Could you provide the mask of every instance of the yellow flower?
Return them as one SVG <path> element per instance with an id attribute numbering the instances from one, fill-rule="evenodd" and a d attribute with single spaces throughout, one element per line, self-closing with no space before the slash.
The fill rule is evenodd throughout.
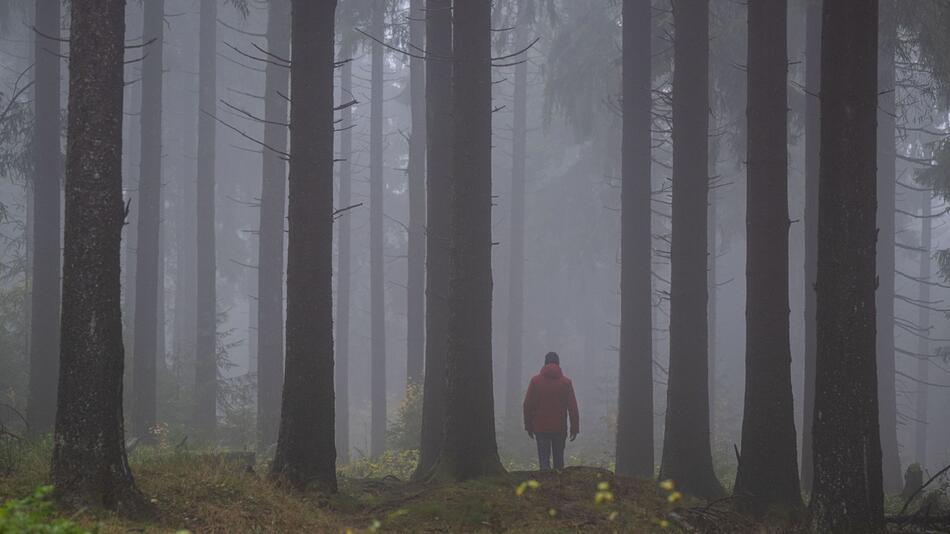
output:
<path id="1" fill-rule="evenodd" d="M 666 479 L 668 480 L 661 481 L 659 484 L 660 488 L 661 488 L 667 491 L 671 491 L 675 488 L 673 479 Z"/>
<path id="2" fill-rule="evenodd" d="M 521 496 L 529 489 L 535 489 L 539 488 L 540 484 L 535 480 L 529 480 L 523 482 L 517 486 L 515 492 L 517 496 Z"/>
<path id="3" fill-rule="evenodd" d="M 683 495 L 678 491 L 674 491 L 668 495 L 667 499 L 669 503 L 674 503 L 682 499 Z"/>

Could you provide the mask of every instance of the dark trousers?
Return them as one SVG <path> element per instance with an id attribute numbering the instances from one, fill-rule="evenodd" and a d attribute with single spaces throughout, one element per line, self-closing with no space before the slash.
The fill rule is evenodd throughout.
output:
<path id="1" fill-rule="evenodd" d="M 554 469 L 559 470 L 564 469 L 564 455 L 566 440 L 566 433 L 535 433 L 537 443 L 540 471 L 551 470 L 551 457 L 553 453 L 553 461 Z"/>

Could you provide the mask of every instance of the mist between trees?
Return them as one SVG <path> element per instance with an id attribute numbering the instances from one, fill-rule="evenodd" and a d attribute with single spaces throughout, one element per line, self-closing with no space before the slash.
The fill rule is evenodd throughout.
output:
<path id="1" fill-rule="evenodd" d="M 56 433 L 52 480 L 65 499 L 120 509 L 141 505 L 125 450 L 167 439 L 201 449 L 257 452 L 277 480 L 336 492 L 338 470 L 395 451 L 418 451 L 414 479 L 455 481 L 536 465 L 534 443 L 525 436 L 521 400 L 548 351 L 556 351 L 577 395 L 583 432 L 569 447 L 569 464 L 610 468 L 620 475 L 675 480 L 682 491 L 711 500 L 733 494 L 757 514 L 776 505 L 809 512 L 814 528 L 843 531 L 881 528 L 885 495 L 901 494 L 908 465 L 932 475 L 950 463 L 949 238 L 947 234 L 950 4 L 904 0 L 766 0 L 744 3 L 721 0 L 436 0 L 106 0 L 2 0 L 0 6 L 0 428 L 27 439 Z M 848 502 L 847 515 L 829 503 Z"/>

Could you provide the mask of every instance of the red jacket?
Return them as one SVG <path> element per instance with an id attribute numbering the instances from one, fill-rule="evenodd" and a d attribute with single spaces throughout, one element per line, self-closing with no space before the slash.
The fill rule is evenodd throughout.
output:
<path id="1" fill-rule="evenodd" d="M 523 405 L 525 429 L 529 432 L 554 433 L 567 433 L 567 420 L 570 416 L 570 434 L 577 434 L 579 430 L 579 417 L 576 399 L 571 381 L 563 374 L 558 364 L 551 363 L 544 366 L 539 373 L 531 379 Z"/>

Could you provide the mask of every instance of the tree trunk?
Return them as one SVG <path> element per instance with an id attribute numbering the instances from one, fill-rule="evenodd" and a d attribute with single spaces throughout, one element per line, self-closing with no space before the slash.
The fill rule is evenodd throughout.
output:
<path id="1" fill-rule="evenodd" d="M 931 321 L 929 308 L 925 306 L 918 306 L 918 326 L 923 329 L 918 338 L 917 387 L 916 395 L 915 452 L 916 462 L 926 471 L 928 465 L 927 448 L 927 432 L 929 412 L 929 392 L 928 385 L 931 347 L 929 341 Z M 931 302 L 931 270 L 932 226 L 931 191 L 921 192 L 921 229 L 918 298 L 920 303 Z"/>
<path id="2" fill-rule="evenodd" d="M 144 502 L 136 487 L 128 465 L 124 445 L 122 407 L 122 381 L 124 362 L 120 300 L 120 245 L 124 216 L 121 180 L 123 99 L 124 21 L 125 0 L 71 0 L 71 19 L 68 140 L 64 249 L 62 335 L 59 386 L 51 476 L 58 498 L 71 505 L 131 512 L 140 510 Z"/>
<path id="3" fill-rule="evenodd" d="M 193 373 L 195 366 L 196 319 L 195 315 L 196 271 L 196 169 L 193 165 L 196 157 L 198 104 L 190 95 L 185 79 L 181 76 L 178 83 L 183 115 L 181 125 L 182 176 L 179 177 L 177 194 L 176 241 L 176 256 L 173 352 L 177 367 L 176 373 L 179 391 L 189 386 L 193 388 Z M 186 48 L 193 42 L 190 37 L 175 44 Z M 184 68 L 195 68 L 190 61 Z"/>
<path id="4" fill-rule="evenodd" d="M 371 100 L 370 123 L 370 286 L 371 308 L 371 432 L 370 455 L 375 458 L 385 450 L 386 438 L 386 370 L 384 264 L 383 191 L 383 101 L 384 51 L 381 42 L 373 41 L 371 47 Z M 385 30 L 384 24 L 385 6 L 383 2 L 378 2 L 372 10 L 371 34 L 382 40 Z"/>
<path id="5" fill-rule="evenodd" d="M 333 344 L 332 319 L 333 163 L 334 26 L 335 0 L 292 0 L 292 45 L 291 92 L 296 96 L 291 106 L 291 152 L 289 180 L 286 358 L 280 429 L 271 476 L 301 489 L 312 484 L 322 491 L 335 492 L 337 488 L 335 460 Z"/>
<path id="6" fill-rule="evenodd" d="M 801 488 L 811 492 L 814 472 L 812 431 L 814 410 L 816 341 L 816 296 L 815 285 L 817 269 L 818 231 L 818 201 L 820 126 L 819 117 L 820 67 L 822 0 L 808 0 L 806 8 L 805 65 L 805 180 L 804 223 L 804 281 L 805 291 L 803 311 L 804 319 L 804 350 L 803 411 L 801 469 Z"/>
<path id="7" fill-rule="evenodd" d="M 787 125 L 787 0 L 761 0 L 748 4 L 748 86 L 747 223 L 746 360 L 745 393 L 740 456 L 734 492 L 743 507 L 761 516 L 771 508 L 794 509 L 801 507 L 792 385 L 788 281 L 789 277 L 788 248 L 789 243 Z"/>
<path id="8" fill-rule="evenodd" d="M 650 0 L 625 0 L 623 4 L 623 90 L 621 250 L 621 313 L 619 389 L 616 454 L 617 475 L 651 478 L 654 473 L 652 315 L 651 155 L 652 137 L 651 16 L 652 8 Z"/>
<path id="9" fill-rule="evenodd" d="M 34 135 L 33 225 L 32 230 L 33 259 L 32 263 L 30 317 L 30 359 L 28 417 L 31 433 L 37 437 L 51 431 L 55 420 L 56 394 L 60 347 L 59 342 L 61 256 L 61 186 L 63 169 L 61 155 L 60 82 L 60 22 L 61 2 L 57 0 L 37 0 L 35 6 L 34 56 L 35 64 L 34 108 L 36 117 Z"/>
<path id="10" fill-rule="evenodd" d="M 670 320 L 670 359 L 665 436 L 660 477 L 674 480 L 683 491 L 707 498 L 716 498 L 725 494 L 713 470 L 710 444 L 708 392 L 707 258 L 708 148 L 708 37 L 709 1 L 687 2 L 676 0 L 673 4 L 675 34 L 673 100 L 673 183 Z"/>
<path id="11" fill-rule="evenodd" d="M 525 196 L 527 128 L 527 61 L 515 65 L 514 82 L 512 145 L 512 165 L 510 205 L 510 234 L 507 351 L 505 423 L 511 436 L 519 435 L 522 427 L 522 397 L 524 385 L 522 381 L 523 362 L 524 312 L 525 210 Z M 514 48 L 521 51 L 528 43 L 528 21 L 519 16 L 517 32 Z"/>
<path id="12" fill-rule="evenodd" d="M 875 244 L 876 168 L 878 87 L 877 70 L 878 2 L 871 0 L 840 0 L 824 4 L 821 61 L 821 130 L 817 289 L 817 337 L 816 382 L 813 437 L 814 479 L 811 507 L 813 526 L 819 532 L 879 532 L 883 522 L 883 496 L 875 350 Z"/>
<path id="13" fill-rule="evenodd" d="M 901 492 L 903 482 L 897 434 L 897 399 L 895 379 L 894 301 L 895 289 L 895 254 L 896 158 L 895 41 L 897 37 L 896 16 L 896 0 L 882 0 L 879 22 L 880 30 L 878 53 L 878 87 L 884 92 L 879 96 L 877 138 L 877 184 L 878 192 L 877 215 L 878 234 L 877 257 L 878 287 L 876 294 L 877 324 L 878 391 L 880 411 L 881 444 L 883 456 L 884 489 L 888 494 L 897 494 Z"/>
<path id="14" fill-rule="evenodd" d="M 426 63 L 426 122 L 427 196 L 425 336 L 425 369 L 423 391 L 423 409 L 420 446 L 420 460 L 413 477 L 418 479 L 428 474 L 438 458 L 442 448 L 445 410 L 445 368 L 448 303 L 448 284 L 450 204 L 452 189 L 454 141 L 454 125 L 452 99 L 452 62 L 435 59 Z M 426 0 L 426 51 L 433 58 L 451 57 L 453 53 L 452 0 Z"/>
<path id="15" fill-rule="evenodd" d="M 425 281 L 426 185 L 426 141 L 425 60 L 413 56 L 410 60 L 411 132 L 409 143 L 409 167 L 408 171 L 409 199 L 408 268 L 407 289 L 407 384 L 421 385 L 422 381 L 424 360 L 425 326 L 424 321 Z M 425 49 L 425 13 L 422 0 L 411 0 L 409 9 L 410 49 L 417 51 Z"/>
<path id="16" fill-rule="evenodd" d="M 446 367 L 445 428 L 443 448 L 432 473 L 434 480 L 463 480 L 505 472 L 497 453 L 492 382 L 492 274 L 491 269 L 492 235 L 491 215 L 492 207 L 491 133 L 492 119 L 491 88 L 491 0 L 471 0 L 455 3 L 453 42 L 454 55 L 453 90 L 455 133 L 453 192 L 451 196 L 450 251 Z"/>
<path id="17" fill-rule="evenodd" d="M 138 229 L 136 263 L 136 304 L 134 319 L 134 341 L 132 357 L 132 392 L 131 435 L 147 439 L 156 423 L 156 382 L 157 338 L 160 327 L 158 323 L 158 292 L 163 290 L 159 275 L 162 169 L 162 88 L 163 64 L 164 0 L 154 0 L 144 4 L 143 43 L 141 119 L 141 155 L 137 201 Z"/>
<path id="18" fill-rule="evenodd" d="M 276 442 L 280 416 L 281 389 L 284 363 L 283 313 L 284 299 L 284 237 L 287 167 L 283 155 L 264 147 L 262 163 L 262 184 L 259 235 L 258 286 L 258 323 L 257 393 L 259 450 L 263 451 Z M 288 104 L 284 96 L 288 95 L 289 73 L 287 68 L 272 62 L 266 65 L 265 84 L 265 108 L 264 145 L 286 152 L 288 129 L 283 125 L 288 119 Z M 267 44 L 270 53 L 281 58 L 290 59 L 290 4 L 288 0 L 273 0 L 268 3 Z"/>
<path id="19" fill-rule="evenodd" d="M 336 332 L 336 356 L 335 377 L 336 399 L 336 450 L 342 463 L 349 462 L 349 344 L 350 328 L 352 243 L 351 238 L 351 215 L 345 212 L 338 222 L 338 260 Z M 352 205 L 352 162 L 353 152 L 352 141 L 353 115 L 351 106 L 342 109 L 340 162 L 339 169 L 339 209 L 345 209 Z M 351 13 L 347 13 L 343 30 L 343 41 L 338 59 L 342 62 L 340 88 L 345 100 L 352 92 L 352 57 L 355 51 Z"/>
<path id="20" fill-rule="evenodd" d="M 216 427 L 217 389 L 216 307 L 215 208 L 215 135 L 216 125 L 213 117 L 216 107 L 216 48 L 217 0 L 201 0 L 200 6 L 199 53 L 199 100 L 196 201 L 197 207 L 197 237 L 196 338 L 195 417 L 194 422 L 196 433 L 206 440 L 213 441 Z"/>

